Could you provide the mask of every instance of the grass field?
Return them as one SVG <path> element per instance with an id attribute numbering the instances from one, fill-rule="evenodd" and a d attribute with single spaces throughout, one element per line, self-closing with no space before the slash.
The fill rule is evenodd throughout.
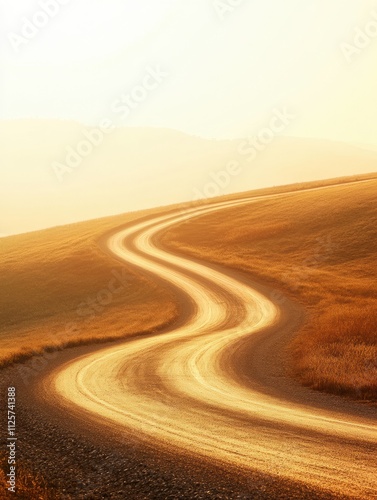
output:
<path id="1" fill-rule="evenodd" d="M 227 209 L 220 217 L 216 214 L 202 216 L 168 231 L 162 240 L 175 251 L 245 270 L 254 277 L 269 281 L 275 292 L 272 297 L 279 300 L 281 291 L 305 306 L 308 312 L 307 322 L 290 346 L 292 372 L 301 382 L 314 388 L 352 395 L 361 398 L 377 399 L 377 297 L 376 276 L 377 206 L 375 199 L 377 180 L 356 184 L 346 184 L 351 179 L 343 179 L 344 184 L 319 191 L 299 191 L 304 188 L 333 184 L 332 180 L 309 184 L 267 189 L 248 194 L 260 195 L 277 192 L 297 191 L 277 199 L 261 200 L 246 207 Z M 139 212 L 40 231 L 1 239 L 0 271 L 2 278 L 0 293 L 0 365 L 63 347 L 124 337 L 143 331 L 154 331 L 177 318 L 178 312 L 173 295 L 155 284 L 152 279 L 141 276 L 104 253 L 98 245 L 99 237 L 113 228 L 158 211 Z M 198 206 L 209 201 L 204 200 L 191 204 L 182 204 L 181 208 Z M 225 199 L 239 198 L 233 194 Z"/>
<path id="2" fill-rule="evenodd" d="M 104 253 L 97 244 L 97 239 L 108 230 L 153 212 L 146 211 L 117 217 L 113 217 L 4 238 L 0 240 L 1 253 L 0 264 L 1 283 L 0 292 L 0 365 L 5 365 L 12 361 L 25 359 L 36 353 L 41 353 L 71 345 L 75 345 L 123 337 L 143 331 L 153 331 L 170 322 L 177 316 L 178 312 L 172 295 L 149 279 L 135 274 L 131 269 Z"/>
<path id="3" fill-rule="evenodd" d="M 246 271 L 252 276 L 263 281 L 267 280 L 274 291 L 271 297 L 283 303 L 282 292 L 302 305 L 308 312 L 305 324 L 289 347 L 291 374 L 307 386 L 340 394 L 347 394 L 360 399 L 377 400 L 377 265 L 377 205 L 376 201 L 377 179 L 366 183 L 346 184 L 317 191 L 302 191 L 276 199 L 262 200 L 247 206 L 227 209 L 221 213 L 203 216 L 169 230 L 161 240 L 174 251 Z"/>
<path id="4" fill-rule="evenodd" d="M 297 191 L 275 200 L 261 200 L 244 207 L 227 209 L 220 214 L 202 216 L 168 231 L 162 238 L 165 244 L 178 253 L 194 256 L 246 271 L 261 281 L 268 281 L 274 291 L 271 297 L 283 304 L 282 292 L 303 305 L 308 312 L 305 324 L 289 346 L 291 374 L 303 383 L 314 388 L 353 396 L 360 399 L 377 400 L 377 296 L 376 277 L 377 205 L 376 201 L 377 183 L 377 179 L 367 183 L 341 185 L 320 191 L 298 191 L 308 185 L 298 185 L 259 191 L 251 194 L 259 195 L 277 192 Z M 153 280 L 136 274 L 128 267 L 117 262 L 99 248 L 98 239 L 109 230 L 155 211 L 145 211 L 0 239 L 0 271 L 2 278 L 0 293 L 0 366 L 71 345 L 85 344 L 129 336 L 141 331 L 154 331 L 175 319 L 179 312 L 171 292 L 156 285 Z M 18 498 L 53 499 L 55 494 L 47 488 L 42 478 L 34 477 L 20 464 L 18 471 Z M 0 485 L 5 487 L 4 463 L 0 470 Z M 204 200 L 180 206 L 192 208 L 208 202 Z M 311 186 L 324 185 L 334 181 L 322 181 Z"/>

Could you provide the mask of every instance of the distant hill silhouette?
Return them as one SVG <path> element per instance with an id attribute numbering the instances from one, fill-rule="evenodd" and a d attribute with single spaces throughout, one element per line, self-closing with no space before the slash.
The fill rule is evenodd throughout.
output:
<path id="1" fill-rule="evenodd" d="M 312 139 L 277 137 L 262 150 L 263 146 L 258 145 L 260 151 L 249 153 L 252 147 L 244 140 L 214 140 L 199 138 L 169 129 L 139 128 L 119 128 L 104 136 L 103 142 L 70 173 L 65 173 L 60 183 L 52 167 L 54 162 L 65 165 L 68 146 L 76 149 L 80 141 L 86 141 L 90 127 L 73 122 L 40 120 L 0 121 L 2 173 L 0 208 L 3 216 L 0 226 L 0 233 L 9 234 L 134 210 L 192 200 L 196 193 L 225 194 L 268 186 L 377 171 L 377 152 L 363 150 L 355 146 Z M 226 168 L 230 161 L 239 173 L 227 182 L 218 181 L 219 186 L 214 185 L 214 174 Z"/>

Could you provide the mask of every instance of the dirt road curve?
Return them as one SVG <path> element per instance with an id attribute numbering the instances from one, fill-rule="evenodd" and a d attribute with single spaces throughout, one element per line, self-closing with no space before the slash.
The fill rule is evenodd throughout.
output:
<path id="1" fill-rule="evenodd" d="M 57 404 L 89 421 L 97 422 L 120 435 L 132 434 L 171 452 L 183 453 L 246 470 L 252 469 L 328 491 L 329 495 L 343 494 L 355 498 L 377 498 L 376 450 L 377 438 L 377 422 L 372 418 L 331 408 L 331 396 L 327 407 L 311 404 L 263 389 L 260 382 L 241 383 L 236 371 L 244 369 L 245 363 L 233 367 L 231 360 L 242 347 L 242 341 L 252 335 L 263 337 L 262 332 L 273 329 L 281 320 L 283 313 L 267 296 L 233 274 L 170 253 L 158 246 L 158 234 L 170 226 L 195 216 L 242 203 L 255 203 L 255 199 L 196 208 L 184 213 L 156 218 L 119 231 L 108 239 L 108 248 L 116 257 L 153 274 L 185 293 L 192 312 L 187 321 L 166 334 L 142 338 L 97 350 L 70 361 L 54 370 L 44 381 L 45 394 L 53 394 Z M 260 374 L 272 364 L 254 358 L 251 350 L 250 362 L 256 365 Z M 279 328 L 275 328 L 274 336 L 279 336 Z"/>

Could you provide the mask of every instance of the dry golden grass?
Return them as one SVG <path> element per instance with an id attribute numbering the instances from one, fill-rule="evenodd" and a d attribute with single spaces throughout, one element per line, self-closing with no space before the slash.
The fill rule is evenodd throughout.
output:
<path id="1" fill-rule="evenodd" d="M 174 299 L 171 293 L 157 285 L 150 279 L 136 274 L 129 268 L 103 252 L 98 245 L 97 238 L 107 231 L 151 212 L 138 213 L 92 221 L 1 239 L 0 273 L 1 277 L 0 298 L 0 366 L 17 360 L 21 361 L 36 353 L 42 353 L 67 346 L 118 338 L 142 332 L 153 331 L 173 320 L 178 314 Z M 115 272 L 122 277 L 122 281 L 116 278 Z M 89 307 L 87 300 L 94 302 Z M 117 292 L 110 291 L 116 288 Z"/>
<path id="2" fill-rule="evenodd" d="M 376 264 L 377 250 L 377 179 L 367 183 L 345 184 L 318 191 L 305 191 L 288 194 L 276 199 L 262 200 L 247 206 L 226 209 L 219 214 L 205 215 L 169 230 L 161 240 L 174 251 L 246 271 L 256 278 L 268 282 L 275 291 L 271 298 L 284 301 L 280 291 L 304 305 L 307 312 L 307 321 L 289 347 L 292 372 L 302 383 L 314 388 L 345 394 L 364 399 L 377 399 L 377 268 Z"/>
<path id="3" fill-rule="evenodd" d="M 330 309 L 323 312 L 306 330 L 306 335 L 299 336 L 292 345 L 295 362 L 295 370 L 298 375 L 309 382 L 313 388 L 330 390 L 335 393 L 352 394 L 357 397 L 371 400 L 377 398 L 377 303 L 366 302 L 365 306 L 359 306 L 355 303 L 345 306 L 335 305 Z"/>

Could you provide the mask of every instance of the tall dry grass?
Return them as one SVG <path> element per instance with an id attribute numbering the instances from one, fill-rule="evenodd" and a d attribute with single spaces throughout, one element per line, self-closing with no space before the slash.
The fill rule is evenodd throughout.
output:
<path id="1" fill-rule="evenodd" d="M 294 372 L 297 377 L 315 389 L 326 390 L 340 394 L 351 394 L 357 398 L 375 400 L 377 399 L 377 302 L 370 301 L 363 305 L 354 303 L 344 305 L 334 304 L 331 308 L 324 310 L 305 327 L 300 335 L 291 344 Z"/>

